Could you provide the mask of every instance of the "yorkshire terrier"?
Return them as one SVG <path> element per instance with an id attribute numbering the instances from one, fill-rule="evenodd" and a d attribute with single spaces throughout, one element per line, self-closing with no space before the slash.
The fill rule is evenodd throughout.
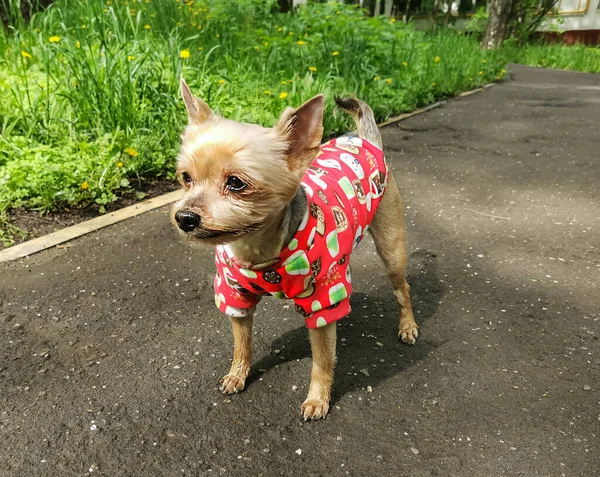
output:
<path id="1" fill-rule="evenodd" d="M 181 93 L 188 115 L 177 166 L 177 175 L 185 191 L 183 198 L 172 207 L 172 222 L 188 241 L 215 246 L 216 276 L 214 280 L 216 306 L 231 318 L 234 340 L 233 361 L 229 373 L 220 380 L 222 393 L 230 394 L 242 391 L 251 369 L 253 312 L 262 295 L 293 299 L 297 313 L 302 315 L 309 330 L 313 363 L 308 395 L 300 409 L 305 420 L 325 418 L 328 412 L 336 360 L 336 322 L 350 313 L 351 278 L 349 266 L 350 254 L 369 230 L 393 287 L 400 310 L 398 337 L 405 343 L 414 344 L 418 335 L 406 279 L 406 256 L 403 207 L 399 191 L 385 161 L 380 134 L 370 106 L 355 98 L 337 98 L 336 105 L 354 118 L 358 136 L 337 138 L 322 145 L 324 95 L 315 96 L 296 109 L 287 108 L 272 128 L 229 120 L 215 114 L 204 101 L 194 96 L 182 78 Z"/>

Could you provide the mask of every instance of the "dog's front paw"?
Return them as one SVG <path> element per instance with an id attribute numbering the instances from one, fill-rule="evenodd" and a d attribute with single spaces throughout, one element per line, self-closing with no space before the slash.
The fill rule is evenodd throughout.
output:
<path id="1" fill-rule="evenodd" d="M 419 334 L 417 325 L 413 322 L 401 328 L 398 335 L 402 342 L 406 343 L 410 345 L 414 345 Z"/>
<path id="2" fill-rule="evenodd" d="M 329 402 L 324 400 L 316 399 L 306 399 L 302 405 L 301 408 L 304 420 L 312 420 L 325 419 L 327 415 L 329 408 Z"/>
<path id="3" fill-rule="evenodd" d="M 245 379 L 230 373 L 223 377 L 220 381 L 220 391 L 224 394 L 233 394 L 241 392 L 245 386 Z"/>

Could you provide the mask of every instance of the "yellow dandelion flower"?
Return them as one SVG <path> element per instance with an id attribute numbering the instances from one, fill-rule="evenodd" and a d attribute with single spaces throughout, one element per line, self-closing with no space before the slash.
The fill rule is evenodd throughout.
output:
<path id="1" fill-rule="evenodd" d="M 49 38 L 49 42 L 53 43 L 57 43 L 59 42 L 61 38 L 58 36 L 50 36 Z"/>
<path id="2" fill-rule="evenodd" d="M 151 28 L 149 24 L 146 24 L 144 27 L 144 29 L 148 29 L 147 30 Z"/>
<path id="3" fill-rule="evenodd" d="M 219 79 L 218 82 L 221 86 L 223 84 L 227 81 L 224 79 Z"/>
<path id="4" fill-rule="evenodd" d="M 282 81 L 281 83 L 282 85 L 286 85 L 287 83 L 287 81 Z"/>
<path id="5" fill-rule="evenodd" d="M 392 83 L 392 79 L 391 78 L 387 78 L 385 81 L 389 84 L 390 84 Z"/>
<path id="6" fill-rule="evenodd" d="M 317 71 L 317 68 L 314 66 L 310 66 L 308 69 L 310 70 L 308 71 L 315 72 Z"/>
<path id="7" fill-rule="evenodd" d="M 185 50 L 181 50 L 179 54 L 180 58 L 185 59 L 189 58 L 190 57 L 190 53 L 189 49 L 183 49 Z"/>
<path id="8" fill-rule="evenodd" d="M 81 189 L 83 190 L 87 190 L 89 187 L 89 185 L 87 181 L 84 181 L 80 186 Z"/>
<path id="9" fill-rule="evenodd" d="M 501 71 L 501 74 L 505 74 L 506 72 L 505 68 L 504 70 L 503 68 Z"/>
<path id="10" fill-rule="evenodd" d="M 271 91 L 269 90 L 265 90 L 264 93 L 266 95 L 271 95 Z"/>
<path id="11" fill-rule="evenodd" d="M 279 99 L 284 99 L 288 97 L 288 93 L 286 92 L 281 92 L 279 96 Z"/>
<path id="12" fill-rule="evenodd" d="M 331 54 L 334 56 L 338 56 L 339 55 L 339 51 L 335 51 Z"/>
<path id="13" fill-rule="evenodd" d="M 280 27 L 276 29 L 278 30 L 276 31 L 280 32 L 284 29 L 281 27 Z"/>
<path id="14" fill-rule="evenodd" d="M 130 147 L 128 147 L 123 151 L 125 152 L 129 155 L 133 157 L 137 157 L 139 155 L 138 151 Z"/>
<path id="15" fill-rule="evenodd" d="M 478 73 L 479 75 L 483 75 L 483 71 L 479 71 Z"/>
<path id="16" fill-rule="evenodd" d="M 31 59 L 32 58 L 31 54 L 30 54 L 24 50 L 21 50 L 21 54 L 23 58 L 27 59 Z"/>
<path id="17" fill-rule="evenodd" d="M 265 41 L 264 43 L 263 41 L 263 46 L 267 47 L 269 44 L 269 42 Z"/>
<path id="18" fill-rule="evenodd" d="M 302 46 L 302 45 L 306 45 L 307 43 L 307 42 L 300 40 L 301 41 L 297 41 L 296 44 Z"/>
<path id="19" fill-rule="evenodd" d="M 108 9 L 104 9 L 103 11 L 104 13 L 108 13 Z"/>
<path id="20" fill-rule="evenodd" d="M 293 35 L 295 33 L 291 31 L 287 34 L 289 35 Z"/>
<path id="21" fill-rule="evenodd" d="M 124 162 L 118 162 L 117 165 L 118 168 L 122 168 L 124 164 L 122 163 Z"/>
<path id="22" fill-rule="evenodd" d="M 482 61 L 483 64 L 487 63 L 487 62 L 484 58 Z"/>
<path id="23" fill-rule="evenodd" d="M 434 59 L 434 62 L 437 63 L 440 61 L 440 57 L 438 56 L 437 55 Z"/>
<path id="24" fill-rule="evenodd" d="M 338 15 L 342 13 L 340 11 L 336 11 L 337 16 Z"/>
<path id="25" fill-rule="evenodd" d="M 86 29 L 86 25 L 85 24 L 81 26 L 82 29 Z"/>
<path id="26" fill-rule="evenodd" d="M 261 48 L 257 45 L 255 46 L 254 47 L 255 50 L 259 50 Z"/>
<path id="27" fill-rule="evenodd" d="M 390 23 L 395 23 L 397 21 L 396 18 L 392 18 L 390 21 Z"/>
<path id="28" fill-rule="evenodd" d="M 380 77 L 378 76 L 376 76 L 372 79 L 375 81 L 379 81 L 380 79 Z"/>
<path id="29" fill-rule="evenodd" d="M 405 60 L 404 62 L 403 60 L 402 65 L 406 67 L 407 65 L 408 67 L 408 64 Z"/>
<path id="30" fill-rule="evenodd" d="M 80 41 L 76 41 L 75 45 L 77 49 L 81 48 L 81 44 Z"/>
<path id="31" fill-rule="evenodd" d="M 135 59 L 135 56 L 133 55 L 128 55 L 127 58 L 128 61 L 131 61 Z"/>
<path id="32" fill-rule="evenodd" d="M 203 47 L 198 47 L 198 51 L 202 51 L 203 49 Z"/>

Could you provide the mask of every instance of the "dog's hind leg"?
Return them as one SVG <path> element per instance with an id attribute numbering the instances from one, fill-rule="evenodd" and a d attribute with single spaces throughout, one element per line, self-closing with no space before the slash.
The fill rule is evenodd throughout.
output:
<path id="1" fill-rule="evenodd" d="M 231 394 L 240 392 L 244 389 L 246 379 L 250 372 L 252 355 L 252 334 L 253 316 L 240 318 L 230 317 L 231 319 L 234 341 L 234 354 L 230 372 L 220 380 L 220 390 L 225 394 Z"/>
<path id="2" fill-rule="evenodd" d="M 414 344 L 418 335 L 418 327 L 414 319 L 409 291 L 410 287 L 406 280 L 406 265 L 407 261 L 406 252 L 403 205 L 399 191 L 391 172 L 388 177 L 388 185 L 386 190 L 369 229 L 374 240 L 377 251 L 382 260 L 391 283 L 400 309 L 399 332 L 398 337 L 405 343 Z"/>

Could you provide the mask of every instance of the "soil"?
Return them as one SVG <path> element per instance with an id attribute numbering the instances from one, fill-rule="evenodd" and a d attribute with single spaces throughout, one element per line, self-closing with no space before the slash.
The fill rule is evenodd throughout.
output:
<path id="1" fill-rule="evenodd" d="M 310 379 L 310 349 L 302 319 L 287 302 L 268 298 L 260 302 L 255 319 L 253 373 L 243 394 L 221 397 L 216 385 L 231 363 L 232 341 L 229 322 L 213 305 L 214 252 L 185 245 L 169 223 L 168 208 L 154 210 L 19 261 L 0 264 L 0 476 L 239 476 L 584 477 L 600 475 L 600 228 L 599 102 L 600 76 L 514 67 L 513 80 L 381 130 L 387 158 L 405 199 L 408 252 L 408 278 L 420 337 L 414 347 L 397 342 L 397 305 L 370 238 L 352 256 L 353 312 L 338 325 L 338 356 L 331 413 L 325 421 L 303 423 L 299 413 Z"/>
<path id="2" fill-rule="evenodd" d="M 100 206 L 95 204 L 81 208 L 63 209 L 43 215 L 35 211 L 24 209 L 15 209 L 9 210 L 8 214 L 11 224 L 19 228 L 24 233 L 13 235 L 15 244 L 57 231 L 61 229 L 101 215 Z M 148 179 L 135 191 L 147 194 L 142 200 L 146 200 L 177 189 L 180 185 L 176 182 L 164 179 Z M 114 202 L 105 206 L 106 213 L 117 210 L 139 202 L 134 191 L 121 196 Z M 5 247 L 0 241 L 0 251 Z"/>

